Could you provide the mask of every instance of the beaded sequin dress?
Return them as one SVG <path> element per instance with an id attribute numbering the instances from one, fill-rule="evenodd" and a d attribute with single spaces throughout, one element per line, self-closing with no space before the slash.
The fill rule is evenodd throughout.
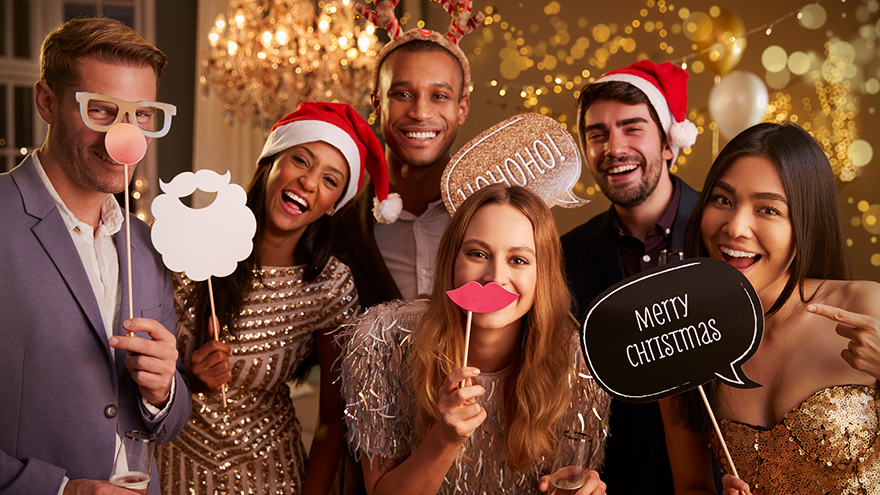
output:
<path id="1" fill-rule="evenodd" d="M 366 455 L 374 462 L 381 462 L 381 457 L 400 458 L 410 455 L 418 446 L 414 426 L 415 406 L 411 383 L 412 372 L 406 360 L 412 346 L 411 333 L 427 309 L 427 300 L 415 301 L 397 301 L 371 307 L 356 323 L 341 333 L 345 348 L 342 375 L 349 446 L 359 455 Z M 503 441 L 504 431 L 500 413 L 503 406 L 503 385 L 507 372 L 502 371 L 495 373 L 482 373 L 473 381 L 485 388 L 486 394 L 476 400 L 487 410 L 487 418 L 465 443 L 460 454 L 449 469 L 439 494 L 536 494 L 539 476 L 549 474 L 552 458 L 521 472 L 512 471 L 506 464 L 508 453 Z M 557 424 L 557 437 L 568 429 L 588 433 L 592 439 L 591 468 L 596 469 L 603 460 L 610 398 L 594 383 L 583 363 L 576 337 L 572 342 L 572 363 L 578 374 L 569 378 L 573 394 L 569 408 Z"/>
<path id="2" fill-rule="evenodd" d="M 192 416 L 178 437 L 158 449 L 157 456 L 162 494 L 301 494 L 305 462 L 305 452 L 300 438 L 301 430 L 286 382 L 302 361 L 313 349 L 315 332 L 332 332 L 357 312 L 358 305 L 355 286 L 347 266 L 332 257 L 323 271 L 313 282 L 302 282 L 303 267 L 254 270 L 252 288 L 232 328 L 223 328 L 219 338 L 231 347 L 230 363 L 232 376 L 227 393 L 228 406 L 223 409 L 220 393 L 192 394 Z M 188 365 L 196 344 L 193 332 L 193 310 L 185 307 L 185 313 L 179 320 L 179 351 Z M 179 316 L 193 283 L 184 277 L 179 277 L 175 298 Z"/>
<path id="3" fill-rule="evenodd" d="M 789 412 L 779 424 L 769 430 L 729 420 L 720 420 L 720 426 L 741 479 L 748 483 L 754 495 L 817 495 L 821 494 L 850 495 L 880 495 L 880 392 L 871 387 L 859 385 L 844 385 L 820 390 Z M 731 472 L 717 438 L 713 434 L 712 447 L 726 472 Z"/>

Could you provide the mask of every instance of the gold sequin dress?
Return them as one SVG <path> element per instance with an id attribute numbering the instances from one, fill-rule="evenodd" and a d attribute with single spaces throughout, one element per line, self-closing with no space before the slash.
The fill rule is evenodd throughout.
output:
<path id="1" fill-rule="evenodd" d="M 747 482 L 755 495 L 811 495 L 815 494 L 854 495 L 859 494 L 880 495 L 880 408 L 880 392 L 871 387 L 860 385 L 845 385 L 827 388 L 817 392 L 788 413 L 780 423 L 771 429 L 757 427 L 729 420 L 721 420 L 719 424 L 741 479 Z M 713 434 L 712 447 L 726 473 L 731 471 L 717 438 Z"/>
<path id="2" fill-rule="evenodd" d="M 414 428 L 415 406 L 407 357 L 411 349 L 411 333 L 427 309 L 427 300 L 414 301 L 397 301 L 373 306 L 353 325 L 346 327 L 341 336 L 344 347 L 342 382 L 349 445 L 356 455 L 366 455 L 374 462 L 382 462 L 375 457 L 402 458 L 411 454 L 418 446 Z M 507 371 L 481 373 L 474 381 L 485 388 L 487 394 L 475 400 L 487 410 L 487 418 L 465 443 L 461 453 L 449 469 L 439 494 L 536 494 L 540 475 L 549 474 L 552 458 L 521 472 L 511 471 L 506 464 L 508 453 L 503 441 L 504 426 L 500 418 L 503 405 L 503 385 Z M 557 435 L 561 436 L 564 430 L 570 429 L 588 433 L 592 439 L 591 468 L 596 469 L 603 459 L 610 399 L 592 380 L 583 362 L 576 338 L 572 340 L 572 360 L 578 375 L 569 378 L 573 392 L 570 407 L 557 424 Z"/>
<path id="3" fill-rule="evenodd" d="M 331 332 L 356 314 L 358 305 L 355 286 L 348 267 L 332 257 L 323 271 L 313 282 L 302 282 L 303 267 L 255 270 L 252 288 L 232 329 L 223 327 L 219 338 L 231 347 L 230 363 L 232 376 L 227 393 L 228 407 L 223 410 L 220 393 L 192 394 L 192 416 L 178 437 L 158 449 L 157 456 L 162 494 L 301 494 L 304 474 L 305 454 L 301 439 L 301 429 L 286 383 L 304 358 L 313 350 L 315 332 Z M 179 318 L 179 351 L 188 367 L 196 340 L 193 335 L 193 310 L 182 306 L 194 283 L 184 277 L 179 277 L 175 297 Z"/>

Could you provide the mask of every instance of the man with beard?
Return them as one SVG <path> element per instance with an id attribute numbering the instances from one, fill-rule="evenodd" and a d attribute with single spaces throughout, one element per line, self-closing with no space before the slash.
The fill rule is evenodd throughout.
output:
<path id="1" fill-rule="evenodd" d="M 470 68 L 466 57 L 458 46 L 440 33 L 422 29 L 414 29 L 388 43 L 379 54 L 371 97 L 374 111 L 380 121 L 389 173 L 389 190 L 400 195 L 403 209 L 398 220 L 377 210 L 372 213 L 374 190 L 372 186 L 366 187 L 334 217 L 333 230 L 334 255 L 349 266 L 355 279 L 361 304 L 365 308 L 383 302 L 401 298 L 414 298 L 431 292 L 437 246 L 450 217 L 441 198 L 440 187 L 441 176 L 451 156 L 450 149 L 469 112 Z"/>
<path id="2" fill-rule="evenodd" d="M 681 249 L 688 218 L 700 194 L 668 171 L 681 149 L 693 145 L 697 134 L 694 125 L 685 119 L 687 72 L 668 63 L 658 65 L 646 60 L 609 73 L 583 88 L 578 101 L 578 134 L 586 161 L 599 187 L 612 203 L 610 208 L 562 237 L 567 276 L 576 300 L 578 314 L 581 319 L 592 300 L 604 290 L 627 277 L 657 265 L 661 249 Z M 611 492 L 629 494 L 675 494 L 658 403 L 634 404 L 614 400 L 611 409 L 611 435 L 606 444 L 606 457 L 601 476 Z"/>
<path id="3" fill-rule="evenodd" d="M 159 78 L 167 60 L 164 54 L 122 23 L 106 18 L 75 18 L 46 37 L 41 52 L 41 80 L 35 84 L 35 108 L 49 126 L 44 144 L 9 173 L 0 175 L 0 274 L 0 334 L 4 335 L 0 355 L 0 492 L 12 494 L 124 494 L 133 492 L 108 484 L 121 436 L 131 429 L 154 435 L 159 443 L 169 441 L 182 429 L 191 411 L 190 393 L 178 358 L 171 277 L 150 244 L 149 227 L 136 219 L 132 220 L 130 261 L 122 228 L 125 215 L 112 195 L 122 191 L 127 180 L 123 165 L 110 158 L 104 144 L 108 126 L 134 124 L 158 138 L 168 127 L 156 121 L 156 110 L 170 107 L 155 102 Z M 132 272 L 133 316 L 123 305 L 129 291 L 123 280 L 128 260 Z M 149 494 L 159 494 L 159 484 L 151 483 Z"/>

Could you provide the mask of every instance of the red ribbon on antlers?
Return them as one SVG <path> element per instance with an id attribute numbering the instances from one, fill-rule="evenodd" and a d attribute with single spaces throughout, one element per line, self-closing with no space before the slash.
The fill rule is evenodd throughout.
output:
<path id="1" fill-rule="evenodd" d="M 452 21 L 447 31 L 446 36 L 457 45 L 462 36 L 471 32 L 485 20 L 485 14 L 481 12 L 472 13 L 472 0 L 439 0 L 440 5 L 452 16 Z M 377 26 L 386 30 L 392 41 L 402 34 L 401 26 L 394 12 L 399 0 L 376 0 L 375 12 L 360 4 L 355 6 L 357 12 Z"/>
<path id="2" fill-rule="evenodd" d="M 402 30 L 398 20 L 395 15 L 394 10 L 399 2 L 399 0 L 377 0 L 375 11 L 369 9 L 361 4 L 355 4 L 356 12 L 369 20 L 376 26 L 385 29 L 392 41 L 401 35 Z"/>

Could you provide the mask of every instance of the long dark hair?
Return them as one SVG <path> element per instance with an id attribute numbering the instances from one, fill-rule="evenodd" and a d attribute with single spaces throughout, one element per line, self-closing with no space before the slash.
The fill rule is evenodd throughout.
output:
<path id="1" fill-rule="evenodd" d="M 765 158 L 772 162 L 780 176 L 789 206 L 792 238 L 797 252 L 789 268 L 789 278 L 775 302 L 765 312 L 765 318 L 775 314 L 790 298 L 796 287 L 801 301 L 809 302 L 816 294 L 805 294 L 805 279 L 849 279 L 851 269 L 850 254 L 846 246 L 845 233 L 834 176 L 827 157 L 815 139 L 799 126 L 789 121 L 781 124 L 769 123 L 758 124 L 743 131 L 727 144 L 710 168 L 699 199 L 689 220 L 685 238 L 685 251 L 688 256 L 708 256 L 700 228 L 703 213 L 710 200 L 714 186 L 738 159 L 748 156 Z M 693 392 L 680 395 L 673 402 L 677 407 L 678 416 L 690 429 L 705 434 L 710 428 L 701 401 Z M 712 381 L 705 389 L 713 403 L 717 401 L 718 387 Z"/>
<path id="2" fill-rule="evenodd" d="M 270 171 L 276 155 L 261 159 L 247 188 L 247 199 L 246 204 L 253 212 L 256 218 L 257 224 L 253 251 L 248 258 L 240 262 L 234 272 L 226 277 L 213 279 L 215 305 L 220 328 L 229 327 L 240 312 L 246 295 L 251 289 L 253 270 L 261 268 L 261 240 L 266 221 L 265 198 Z M 309 282 L 315 279 L 323 270 L 329 260 L 331 251 L 330 234 L 330 217 L 325 215 L 306 227 L 294 250 L 294 257 L 298 263 L 304 264 L 303 281 Z M 194 334 L 198 348 L 212 338 L 207 328 L 211 313 L 207 281 L 196 283 L 187 301 L 187 307 L 192 307 L 194 311 Z"/>
<path id="3" fill-rule="evenodd" d="M 845 233 L 834 176 L 827 157 L 815 139 L 799 126 L 788 121 L 782 124 L 766 123 L 756 125 L 740 133 L 722 150 L 709 171 L 700 197 L 690 218 L 685 238 L 685 249 L 689 256 L 707 256 L 700 229 L 703 212 L 710 200 L 713 187 L 736 161 L 746 155 L 765 158 L 772 162 L 780 176 L 788 200 L 793 241 L 797 252 L 790 266 L 790 277 L 774 304 L 765 313 L 765 317 L 774 314 L 786 303 L 797 286 L 802 302 L 812 300 L 803 292 L 806 278 L 829 279 L 848 279 L 850 275 L 850 258 L 845 239 Z"/>

